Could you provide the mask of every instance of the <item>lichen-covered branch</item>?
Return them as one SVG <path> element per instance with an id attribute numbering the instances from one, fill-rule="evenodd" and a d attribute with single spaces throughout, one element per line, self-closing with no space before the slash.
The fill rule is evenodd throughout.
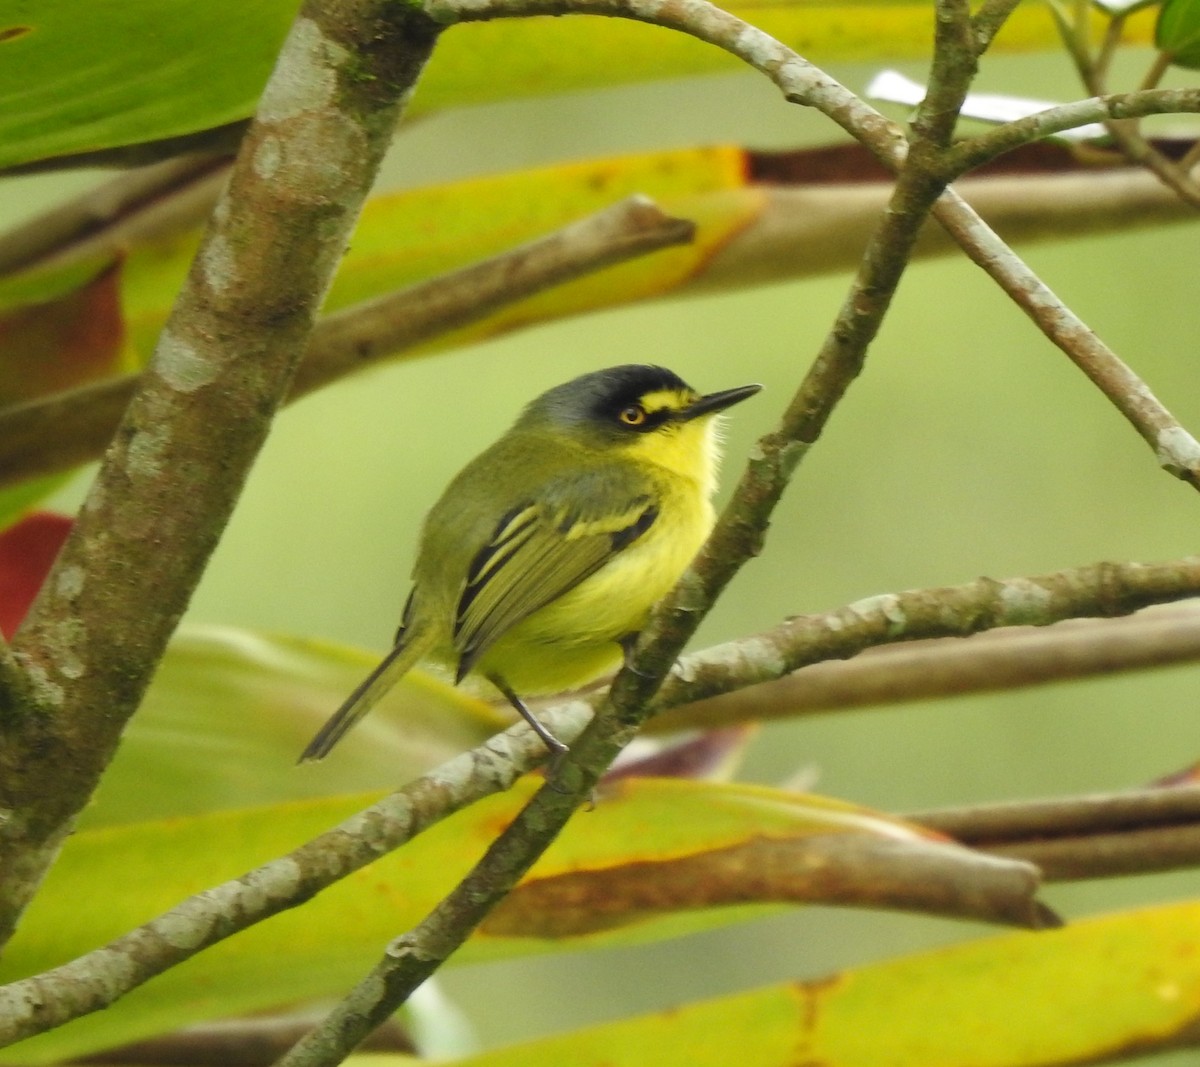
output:
<path id="1" fill-rule="evenodd" d="M 947 177 L 955 178 L 1023 145 L 1075 128 L 1108 120 L 1128 119 L 1159 114 L 1200 112 L 1200 89 L 1154 89 L 1100 96 L 1053 107 L 1024 118 L 1005 123 L 993 129 L 957 142 L 947 154 L 944 162 Z"/>
<path id="2" fill-rule="evenodd" d="M 709 706 L 697 706 L 696 701 L 782 678 L 808 665 L 849 658 L 868 648 L 932 638 L 961 637 L 1006 627 L 1046 626 L 1067 619 L 1124 615 L 1145 607 L 1200 595 L 1200 556 L 1154 564 L 1100 563 L 1042 575 L 998 580 L 984 577 L 962 585 L 877 595 L 828 613 L 798 616 L 771 630 L 683 658 L 663 687 L 655 703 L 661 710 L 655 721 L 657 728 L 711 727 L 745 719 L 747 709 L 734 710 L 738 701 L 715 701 Z"/>
<path id="3" fill-rule="evenodd" d="M 182 292 L 63 551 L 12 646 L 29 682 L 29 698 L 0 721 L 0 896 L 0 942 L 6 940 L 116 748 L 123 725 L 133 713 L 224 526 L 309 336 L 312 323 L 403 107 L 437 36 L 437 27 L 416 9 L 382 0 L 329 4 L 311 0 L 294 24 Z"/>
<path id="4" fill-rule="evenodd" d="M 1012 689 L 1200 661 L 1200 605 L 1194 603 L 1155 609 L 1120 618 L 1074 618 L 1043 627 L 1018 626 L 990 630 L 967 637 L 929 637 L 871 646 L 852 658 L 823 660 L 769 682 L 743 686 L 737 679 L 741 662 L 755 659 L 750 649 L 762 640 L 755 636 L 683 657 L 675 672 L 685 679 L 697 672 L 728 670 L 730 674 L 721 684 L 739 686 L 695 702 L 669 708 L 646 725 L 654 733 L 700 727 L 708 729 L 866 707 L 886 707 L 905 702 Z"/>

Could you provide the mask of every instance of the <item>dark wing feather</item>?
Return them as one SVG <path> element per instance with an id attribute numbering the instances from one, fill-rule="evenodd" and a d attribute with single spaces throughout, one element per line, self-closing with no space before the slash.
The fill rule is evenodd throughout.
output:
<path id="1" fill-rule="evenodd" d="M 659 512 L 649 495 L 636 495 L 605 515 L 596 513 L 596 507 L 575 507 L 559 502 L 532 502 L 509 511 L 472 562 L 456 609 L 455 644 L 460 654 L 458 677 L 463 678 L 497 639 L 525 618 L 579 584 L 642 535 L 654 522 Z"/>

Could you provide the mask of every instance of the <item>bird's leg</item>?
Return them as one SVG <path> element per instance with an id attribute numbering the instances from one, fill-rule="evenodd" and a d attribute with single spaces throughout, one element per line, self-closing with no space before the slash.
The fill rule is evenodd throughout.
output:
<path id="1" fill-rule="evenodd" d="M 502 677 L 493 673 L 486 676 L 491 683 L 501 692 L 512 706 L 529 725 L 546 746 L 552 757 L 550 766 L 552 771 L 557 766 L 560 760 L 569 753 L 568 747 L 551 733 L 536 717 Z"/>

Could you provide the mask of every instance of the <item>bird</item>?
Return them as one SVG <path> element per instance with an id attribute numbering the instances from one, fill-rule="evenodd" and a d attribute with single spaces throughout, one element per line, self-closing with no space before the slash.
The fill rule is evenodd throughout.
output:
<path id="1" fill-rule="evenodd" d="M 510 429 L 457 473 L 425 518 L 419 538 L 411 588 L 392 650 L 320 729 L 301 754 L 300 762 L 322 759 L 404 674 L 423 661 L 449 668 L 457 685 L 469 676 L 489 682 L 526 721 L 557 760 L 568 749 L 527 707 L 522 696 L 554 693 L 588 684 L 618 666 L 655 606 L 673 587 L 712 530 L 719 455 L 718 414 L 761 390 L 753 384 L 702 395 L 669 369 L 630 363 L 586 373 L 537 396 L 522 411 Z"/>

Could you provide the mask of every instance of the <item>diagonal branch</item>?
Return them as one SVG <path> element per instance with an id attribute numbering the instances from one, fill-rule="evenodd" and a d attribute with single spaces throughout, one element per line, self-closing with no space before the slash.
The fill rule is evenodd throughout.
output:
<path id="1" fill-rule="evenodd" d="M 1188 432 L 1136 374 L 1058 298 L 953 189 L 947 190 L 933 211 L 936 218 L 975 263 L 984 269 L 1056 346 L 1062 350 L 1117 409 L 1152 448 L 1162 469 L 1200 490 L 1200 443 Z"/>
<path id="2" fill-rule="evenodd" d="M 231 161 L 228 156 L 195 155 L 173 159 L 119 176 L 0 235 L 0 276 L 53 263 L 56 267 L 94 257 L 111 258 L 133 244 L 159 233 L 201 223 L 210 212 L 221 183 L 226 179 Z"/>
<path id="3" fill-rule="evenodd" d="M 480 319 L 502 307 L 553 286 L 658 249 L 690 240 L 694 229 L 691 223 L 664 215 L 651 201 L 637 195 L 527 244 L 452 273 L 346 309 L 318 321 L 286 398 L 288 403 L 333 380 Z M 133 376 L 83 387 L 0 411 L 0 487 L 34 476 L 65 470 L 99 456 L 112 435 L 140 379 Z"/>
<path id="4" fill-rule="evenodd" d="M 1023 145 L 1079 127 L 1108 120 L 1128 119 L 1158 114 L 1200 112 L 1200 89 L 1153 89 L 1129 93 L 1104 95 L 1049 108 L 1027 117 L 1009 122 L 955 144 L 945 156 L 947 175 L 957 177 Z"/>
<path id="5" fill-rule="evenodd" d="M 809 665 L 853 656 L 867 648 L 929 638 L 962 637 L 997 628 L 1047 625 L 1067 619 L 1128 614 L 1145 607 L 1200 595 L 1200 555 L 1152 564 L 1107 562 L 1040 575 L 1002 580 L 983 578 L 962 585 L 877 595 L 831 612 L 796 617 L 767 632 L 683 659 L 663 688 L 657 702 L 664 711 L 657 722 L 664 728 L 720 725 L 730 721 L 711 708 L 712 718 L 693 708 L 686 715 L 680 707 L 722 693 L 777 679 Z"/>
<path id="6" fill-rule="evenodd" d="M 520 775 L 544 760 L 545 748 L 530 730 L 516 726 L 469 753 L 464 753 L 282 857 L 185 900 L 162 915 L 99 948 L 61 966 L 0 988 L 0 1047 L 106 1007 L 160 973 L 263 919 L 303 903 L 322 889 L 403 844 L 434 823 L 475 800 L 510 787 Z M 554 719 L 557 732 L 568 741 L 580 730 L 592 710 L 580 702 Z"/>

